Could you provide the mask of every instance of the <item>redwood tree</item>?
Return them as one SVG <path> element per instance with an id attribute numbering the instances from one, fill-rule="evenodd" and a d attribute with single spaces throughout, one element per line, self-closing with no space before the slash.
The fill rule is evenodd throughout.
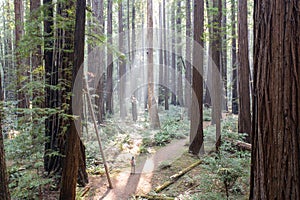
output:
<path id="1" fill-rule="evenodd" d="M 238 67 L 238 80 L 239 102 L 238 129 L 239 133 L 247 133 L 249 136 L 251 129 L 251 124 L 250 101 L 250 90 L 249 83 L 250 71 L 249 67 L 248 46 L 248 38 L 247 7 L 247 1 L 243 0 L 238 0 L 238 20 L 239 24 L 238 29 L 238 58 L 239 62 Z M 248 136 L 246 141 L 250 142 L 250 137 Z"/>
<path id="2" fill-rule="evenodd" d="M 153 14 L 153 9 L 152 0 L 147 0 L 147 28 L 148 26 L 147 32 L 147 36 L 148 44 L 149 48 L 147 53 L 148 75 L 148 107 L 150 118 L 150 124 L 151 128 L 155 129 L 159 129 L 160 127 L 160 123 L 158 113 L 158 109 L 154 94 L 154 84 L 153 63 Z"/>
<path id="3" fill-rule="evenodd" d="M 203 108 L 202 106 L 203 102 L 202 97 L 203 99 L 203 76 L 202 78 L 203 72 L 203 49 L 204 41 L 203 43 L 204 21 L 204 0 L 195 0 L 194 7 L 194 41 L 200 44 L 201 48 L 200 52 L 196 51 L 200 49 L 197 49 L 194 43 L 193 54 L 193 69 L 192 88 L 194 93 L 192 96 L 192 102 L 191 119 L 190 142 L 189 151 L 195 155 L 199 154 L 200 150 L 204 153 L 203 132 Z"/>
<path id="4" fill-rule="evenodd" d="M 78 172 L 80 162 L 79 158 L 80 158 L 80 141 L 81 121 L 80 123 L 81 118 L 78 119 L 70 119 L 70 128 L 66 135 L 66 155 L 63 166 L 62 175 L 62 181 L 60 195 L 60 200 L 72 200 L 76 198 L 76 188 Z M 72 89 L 75 84 L 75 77 L 79 75 L 83 76 L 83 70 L 80 68 L 83 63 L 84 59 L 84 52 L 85 12 L 86 4 L 85 0 L 77 0 L 76 7 L 76 17 L 74 37 L 74 59 L 72 73 Z M 78 105 L 82 105 L 82 93 L 81 89 L 78 89 L 78 93 L 71 98 L 72 103 Z M 81 84 L 78 84 L 77 87 L 82 88 L 82 81 Z M 79 124 L 76 129 L 75 123 Z M 71 111 L 70 109 L 70 114 L 75 114 Z M 72 106 L 69 107 L 72 109 Z"/>
<path id="5" fill-rule="evenodd" d="M 300 24 L 299 1 L 265 0 L 255 0 L 254 9 L 254 87 L 252 127 L 253 125 L 252 138 L 252 149 L 251 180 L 250 199 L 300 199 L 300 136 L 299 132 L 300 128 L 300 83 L 299 79 L 300 75 Z"/>
<path id="6" fill-rule="evenodd" d="M 237 83 L 237 62 L 236 43 L 236 23 L 235 0 L 231 0 L 231 28 L 232 46 L 232 50 L 231 48 L 232 54 L 231 62 L 232 64 L 232 113 L 234 114 L 238 114 L 238 102 Z"/>
<path id="7" fill-rule="evenodd" d="M 0 199 L 3 200 L 10 200 L 10 196 L 8 184 L 8 176 L 6 168 L 5 154 L 4 149 L 3 139 L 2 130 L 2 122 L 3 106 L 2 108 L 3 101 L 2 82 L 2 78 L 0 73 L 0 111 L 1 109 L 0 116 L 0 184 Z"/>

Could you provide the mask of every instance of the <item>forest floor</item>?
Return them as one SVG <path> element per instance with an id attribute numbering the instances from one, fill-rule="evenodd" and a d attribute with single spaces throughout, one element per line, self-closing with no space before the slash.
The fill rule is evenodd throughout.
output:
<path id="1" fill-rule="evenodd" d="M 92 175 L 88 177 L 90 182 L 86 188 L 89 188 L 89 192 L 84 196 L 84 199 L 93 200 L 105 199 L 110 200 L 125 200 L 133 197 L 137 195 L 143 195 L 147 194 L 155 187 L 161 184 L 174 173 L 176 173 L 193 162 L 197 161 L 197 158 L 187 158 L 173 166 L 172 163 L 182 157 L 190 157 L 187 155 L 188 140 L 186 137 L 185 139 L 175 140 L 165 146 L 158 148 L 149 154 L 143 154 L 136 157 L 136 167 L 135 174 L 131 174 L 131 169 L 129 165 L 130 161 L 130 155 L 127 155 L 128 164 L 113 173 L 112 176 L 113 189 L 108 189 L 108 182 L 105 176 L 101 175 Z M 210 125 L 210 122 L 204 122 L 204 128 Z M 124 164 L 124 159 L 123 162 L 116 164 L 120 166 Z"/>

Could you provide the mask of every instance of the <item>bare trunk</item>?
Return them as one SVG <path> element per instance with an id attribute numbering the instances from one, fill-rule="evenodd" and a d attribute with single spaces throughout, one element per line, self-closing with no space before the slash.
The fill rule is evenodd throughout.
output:
<path id="1" fill-rule="evenodd" d="M 109 114 L 113 114 L 113 72 L 113 56 L 109 49 L 108 48 L 107 59 L 107 74 L 106 93 L 107 93 L 106 100 L 106 110 L 108 113 Z M 108 0 L 107 13 L 108 13 L 107 22 L 107 28 L 108 44 L 112 45 L 112 10 L 113 0 Z"/>
<path id="2" fill-rule="evenodd" d="M 300 199 L 300 137 L 299 133 L 300 127 L 300 88 L 299 84 L 300 70 L 299 66 L 300 50 L 300 39 L 299 41 L 300 28 L 299 1 L 263 0 L 256 0 L 254 8 L 254 84 L 252 128 L 252 150 L 250 194 L 250 199 Z"/>
<path id="3" fill-rule="evenodd" d="M 237 72 L 237 64 L 236 41 L 236 21 L 235 4 L 235 0 L 231 0 L 231 21 L 232 25 L 231 29 L 232 45 L 232 113 L 234 114 L 238 114 L 238 101 L 237 84 L 238 79 Z"/>
<path id="4" fill-rule="evenodd" d="M 8 184 L 8 176 L 6 168 L 6 164 L 4 146 L 3 142 L 2 127 L 2 123 L 3 111 L 2 113 L 3 107 L 3 99 L 2 82 L 2 78 L 0 75 L 0 107 L 1 111 L 0 116 L 0 183 L 1 181 L 0 188 L 0 199 L 3 200 L 10 200 L 10 194 Z"/>
<path id="5" fill-rule="evenodd" d="M 151 128 L 155 129 L 159 129 L 160 128 L 160 124 L 157 105 L 154 94 L 154 84 L 153 63 L 153 48 L 151 48 L 153 44 L 153 9 L 152 0 L 147 0 L 147 28 L 148 26 L 147 34 L 147 38 L 150 49 L 149 47 L 147 54 L 148 72 L 148 106 L 150 118 L 150 124 Z"/>
<path id="6" fill-rule="evenodd" d="M 124 60 L 121 56 L 119 59 L 119 97 L 120 115 L 121 119 L 125 119 L 126 115 L 126 105 L 124 100 L 125 98 L 126 86 L 125 88 L 126 80 L 125 76 L 126 71 L 126 67 L 125 58 Z M 119 28 L 119 51 L 123 53 L 125 53 L 125 44 L 123 43 L 124 39 L 123 26 L 123 10 L 122 1 L 117 2 L 119 6 L 118 10 Z"/>
<path id="7" fill-rule="evenodd" d="M 182 76 L 182 67 L 184 63 L 183 58 L 182 60 L 182 56 L 181 37 L 181 0 L 178 0 L 177 4 L 176 19 L 176 24 L 177 42 L 177 82 L 177 105 L 183 106 L 184 104 L 183 99 L 183 95 Z"/>
<path id="8" fill-rule="evenodd" d="M 166 0 L 163 0 L 163 27 L 164 31 L 163 35 L 164 39 L 163 38 L 164 46 L 164 50 L 165 48 L 164 55 L 164 70 L 165 68 L 164 77 L 164 96 L 165 106 L 165 110 L 169 110 L 169 68 L 168 63 L 169 65 L 168 58 L 169 52 L 166 50 L 168 45 L 167 43 L 166 28 Z"/>
<path id="9" fill-rule="evenodd" d="M 239 27 L 238 32 L 238 48 L 239 46 L 238 55 L 239 62 L 238 67 L 238 72 L 239 80 L 238 78 L 239 104 L 239 108 L 238 129 L 239 133 L 246 133 L 249 135 L 246 139 L 247 142 L 250 142 L 251 122 L 250 99 L 249 77 L 250 73 L 249 63 L 248 48 L 248 38 L 247 7 L 247 1 L 239 0 L 238 5 L 239 10 L 238 15 Z"/>
<path id="10" fill-rule="evenodd" d="M 26 76 L 25 72 L 26 72 L 24 63 L 23 62 L 20 52 L 20 46 L 19 44 L 23 35 L 24 31 L 24 15 L 23 17 L 24 10 L 23 1 L 21 0 L 14 0 L 15 23 L 15 44 L 16 56 L 17 74 L 17 78 L 18 104 L 18 108 L 22 109 L 23 108 L 28 108 L 29 102 L 27 102 L 27 99 L 25 93 L 22 88 L 23 88 L 24 80 L 23 76 Z M 21 110 L 19 110 L 18 116 L 20 117 L 24 115 L 22 113 L 21 115 Z"/>
<path id="11" fill-rule="evenodd" d="M 193 67 L 192 90 L 193 88 L 192 101 L 191 122 L 190 142 L 189 151 L 196 155 L 200 153 L 204 153 L 204 148 L 203 121 L 203 76 L 202 78 L 203 72 L 203 47 L 204 43 L 202 38 L 204 30 L 203 28 L 204 22 L 204 0 L 195 0 L 194 7 L 194 41 L 200 44 L 200 50 L 194 44 L 193 53 Z"/>
<path id="12" fill-rule="evenodd" d="M 172 61 L 171 66 L 172 66 L 171 77 L 171 93 L 172 91 L 171 100 L 171 104 L 176 105 L 176 57 L 175 50 L 176 52 L 175 45 L 175 36 L 176 38 L 175 31 L 175 7 L 173 2 L 171 12 L 172 12 L 171 17 L 171 29 L 173 30 L 172 33 L 171 53 L 172 57 Z"/>
<path id="13" fill-rule="evenodd" d="M 186 43 L 186 61 L 185 80 L 185 105 L 187 109 L 187 113 L 189 120 L 191 116 L 191 66 L 190 62 L 191 58 L 191 44 L 190 40 L 191 34 L 191 4 L 190 0 L 186 0 L 186 38 L 187 36 Z"/>
<path id="14" fill-rule="evenodd" d="M 221 144 L 221 128 L 220 124 L 221 114 L 221 97 L 222 93 L 221 88 L 221 68 L 220 64 L 221 64 L 220 60 L 221 42 L 221 36 L 220 32 L 221 30 L 222 8 L 222 1 L 220 0 L 213 0 L 213 7 L 218 9 L 218 13 L 213 14 L 213 40 L 211 44 L 212 46 L 212 59 L 215 65 L 212 69 L 213 81 L 213 97 L 212 95 L 213 105 L 212 112 L 213 116 L 212 118 L 216 125 L 216 148 L 218 151 Z"/>

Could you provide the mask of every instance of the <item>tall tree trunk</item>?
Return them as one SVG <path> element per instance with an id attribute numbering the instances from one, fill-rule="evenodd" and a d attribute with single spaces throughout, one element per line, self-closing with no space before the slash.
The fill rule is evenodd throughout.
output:
<path id="1" fill-rule="evenodd" d="M 3 105 L 3 100 L 2 81 L 2 77 L 0 74 L 0 111 L 1 109 L 0 116 L 0 183 L 1 181 L 0 188 L 0 199 L 3 200 L 10 200 L 10 194 L 8 184 L 8 176 L 6 168 L 6 164 L 4 147 L 3 140 L 2 129 Z"/>
<path id="2" fill-rule="evenodd" d="M 159 49 L 160 47 L 159 52 L 159 86 L 158 103 L 160 105 L 162 105 L 164 99 L 163 82 L 164 73 L 163 58 L 163 35 L 162 26 L 163 28 L 162 21 L 162 10 L 161 1 L 159 4 L 159 41 L 160 39 L 159 46 L 160 44 Z"/>
<path id="3" fill-rule="evenodd" d="M 46 85 L 45 90 L 45 108 L 54 109 L 58 109 L 58 91 L 49 86 L 57 87 L 58 82 L 58 70 L 57 65 L 53 65 L 53 49 L 54 43 L 53 39 L 54 35 L 52 27 L 53 27 L 53 9 L 52 0 L 44 0 L 43 3 L 48 12 L 44 14 L 44 54 L 45 76 L 45 81 Z M 45 144 L 44 167 L 45 171 L 49 172 L 54 171 L 57 161 L 55 160 L 61 159 L 57 156 L 48 156 L 53 151 L 58 151 L 58 143 L 56 143 L 57 137 L 59 130 L 58 114 L 52 114 L 48 115 L 45 121 L 45 137 L 49 138 Z"/>
<path id="4" fill-rule="evenodd" d="M 76 198 L 76 188 L 79 165 L 80 145 L 81 125 L 81 118 L 77 119 L 70 119 L 70 129 L 66 136 L 66 156 L 64 162 L 62 173 L 62 181 L 60 195 L 60 200 L 72 200 Z M 72 104 L 79 105 L 79 108 L 82 104 L 82 82 L 83 69 L 81 66 L 84 60 L 84 46 L 85 18 L 86 0 L 77 0 L 76 7 L 76 17 L 74 37 L 74 62 L 72 72 L 73 75 L 72 80 L 72 90 L 75 85 L 75 79 L 77 75 L 82 77 L 78 79 L 82 81 L 75 86 L 77 87 L 77 93 L 71 98 Z M 70 106 L 70 114 L 76 114 L 71 110 L 72 106 Z M 78 128 L 76 128 L 75 122 L 77 125 Z M 82 108 L 78 110 L 81 112 Z"/>
<path id="5" fill-rule="evenodd" d="M 231 28 L 232 46 L 232 50 L 231 48 L 232 54 L 232 113 L 234 114 L 238 114 L 238 100 L 237 83 L 238 79 L 237 72 L 237 62 L 236 43 L 236 15 L 235 8 L 236 10 L 235 4 L 235 0 L 231 0 Z"/>
<path id="6" fill-rule="evenodd" d="M 209 56 L 207 60 L 206 80 L 205 93 L 204 97 L 204 101 L 203 103 L 207 106 L 211 106 L 212 104 L 211 99 L 211 94 L 209 93 L 214 91 L 209 91 L 208 86 L 208 85 L 212 85 L 212 61 L 210 58 L 210 57 L 212 54 L 212 50 L 213 32 L 213 25 L 212 20 L 213 16 L 211 6 L 208 0 L 205 1 L 206 7 L 207 15 L 209 27 L 209 45 L 208 54 Z"/>
<path id="7" fill-rule="evenodd" d="M 100 64 L 98 71 L 95 73 L 99 76 L 98 82 L 94 82 L 92 86 L 94 88 L 97 95 L 95 95 L 95 105 L 96 103 L 98 109 L 96 110 L 98 111 L 97 118 L 99 123 L 102 123 L 104 119 L 105 114 L 104 103 L 104 80 L 104 66 Z M 104 9 L 104 5 L 103 0 L 92 0 L 92 6 L 93 12 L 97 20 L 97 25 L 101 28 L 97 29 L 96 28 L 97 33 L 95 34 L 99 34 L 104 35 L 104 14 L 103 16 Z M 100 63 L 104 63 L 104 60 L 103 55 L 95 55 L 100 57 Z M 93 62 L 93 61 L 90 54 L 89 53 L 88 62 Z M 88 64 L 94 68 L 90 70 L 95 70 L 93 64 L 95 63 Z M 89 44 L 88 50 L 91 51 L 91 44 Z M 101 54 L 103 51 L 102 49 Z"/>
<path id="8" fill-rule="evenodd" d="M 238 78 L 239 100 L 239 106 L 238 129 L 239 133 L 248 133 L 247 141 L 250 142 L 251 122 L 250 99 L 249 77 L 250 71 L 249 65 L 248 48 L 248 38 L 247 7 L 247 1 L 239 0 L 238 3 L 238 9 L 239 7 L 238 16 L 239 25 L 238 34 L 238 48 L 239 46 L 238 55 L 239 62 L 238 67 L 238 72 L 239 80 Z"/>
<path id="9" fill-rule="evenodd" d="M 255 0 L 254 9 L 254 93 L 253 97 L 252 140 L 250 199 L 300 199 L 300 137 L 299 133 L 300 127 L 300 88 L 299 84 L 300 70 L 300 26 L 299 1 L 263 0 Z"/>
<path id="10" fill-rule="evenodd" d="M 181 0 L 177 0 L 177 4 L 176 19 L 176 33 L 178 34 L 177 37 L 177 55 L 179 55 L 179 57 L 177 57 L 177 97 L 177 103 L 175 104 L 182 106 L 184 105 L 183 99 L 183 95 L 182 76 L 182 67 L 184 63 L 182 56 L 181 35 Z"/>
<path id="11" fill-rule="evenodd" d="M 166 26 L 166 0 L 163 0 L 163 32 L 164 54 L 164 90 L 164 94 L 165 110 L 169 110 L 169 66 L 168 57 L 169 53 L 167 50 L 167 45 Z"/>
<path id="12" fill-rule="evenodd" d="M 121 56 L 119 59 L 119 97 L 120 115 L 121 119 L 125 119 L 126 115 L 126 106 L 124 101 L 125 97 L 125 92 L 126 86 L 125 88 L 126 81 L 125 77 L 126 69 L 125 58 L 124 60 Z M 122 1 L 119 1 L 118 4 L 119 5 L 118 10 L 119 28 L 119 51 L 123 53 L 125 53 L 125 47 L 124 49 L 125 44 L 123 43 L 125 35 L 123 31 L 123 10 Z"/>
<path id="13" fill-rule="evenodd" d="M 23 17 L 24 10 L 23 1 L 21 0 L 14 0 L 15 23 L 15 45 L 16 55 L 17 75 L 17 81 L 18 101 L 18 108 L 22 109 L 23 108 L 28 108 L 28 104 L 26 96 L 24 91 L 22 90 L 24 82 L 25 71 L 27 71 L 23 68 L 25 67 L 21 57 L 20 50 L 20 42 L 24 32 L 24 15 Z M 18 116 L 22 117 L 22 115 L 19 110 L 19 112 Z"/>
<path id="14" fill-rule="evenodd" d="M 192 87 L 193 91 L 192 100 L 191 123 L 190 136 L 190 142 L 189 151 L 196 155 L 200 153 L 204 153 L 204 149 L 203 120 L 203 64 L 203 49 L 204 41 L 203 43 L 204 21 L 204 0 L 195 0 L 194 7 L 194 41 L 200 44 L 200 49 L 194 45 L 193 50 L 193 70 Z"/>
<path id="15" fill-rule="evenodd" d="M 187 109 L 188 120 L 191 116 L 191 73 L 191 66 L 190 62 L 191 58 L 191 38 L 190 40 L 191 34 L 191 4 L 190 0 L 186 0 L 186 43 L 186 61 L 185 80 L 185 105 Z"/>
<path id="16" fill-rule="evenodd" d="M 222 54 L 221 52 L 222 58 L 222 80 L 224 88 L 224 92 L 222 96 L 222 109 L 226 111 L 228 111 L 228 106 L 227 81 L 227 17 L 226 4 L 227 6 L 226 0 L 223 0 L 223 10 L 225 10 L 225 11 L 222 16 Z"/>
<path id="17" fill-rule="evenodd" d="M 175 38 L 176 38 L 175 31 L 175 8 L 174 3 L 175 5 L 174 1 L 172 4 L 171 11 L 171 27 L 173 31 L 172 32 L 171 50 L 172 60 L 171 64 L 172 68 L 171 75 L 171 93 L 172 91 L 171 99 L 171 103 L 172 105 L 176 105 L 176 57 Z"/>
<path id="18" fill-rule="evenodd" d="M 106 96 L 106 110 L 108 113 L 109 114 L 113 114 L 113 56 L 109 49 L 108 48 L 107 59 L 107 76 L 106 91 L 107 95 Z M 107 28 L 108 44 L 112 45 L 112 12 L 113 0 L 108 0 L 107 11 L 108 15 L 107 20 Z"/>
<path id="19" fill-rule="evenodd" d="M 153 59 L 153 9 L 152 0 L 147 0 L 147 36 L 148 44 L 149 48 L 147 54 L 148 74 L 148 106 L 150 118 L 150 127 L 154 129 L 158 129 L 160 128 L 160 124 L 157 105 L 154 94 L 154 88 Z"/>
<path id="20" fill-rule="evenodd" d="M 220 64 L 221 64 L 220 60 L 221 42 L 221 30 L 222 8 L 222 1 L 220 0 L 213 0 L 213 7 L 218 9 L 218 13 L 213 14 L 213 40 L 211 44 L 212 46 L 212 59 L 215 65 L 212 69 L 213 81 L 213 107 L 212 112 L 213 116 L 212 118 L 216 125 L 216 148 L 218 151 L 221 144 L 221 128 L 220 124 L 221 114 L 221 97 L 222 93 L 221 86 L 221 68 Z"/>

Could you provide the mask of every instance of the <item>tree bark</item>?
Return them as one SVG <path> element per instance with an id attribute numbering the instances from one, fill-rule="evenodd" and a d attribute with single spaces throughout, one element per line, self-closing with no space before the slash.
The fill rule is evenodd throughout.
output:
<path id="1" fill-rule="evenodd" d="M 126 87 L 125 88 L 126 81 L 125 77 L 126 69 L 125 59 L 124 59 L 121 57 L 119 57 L 119 97 L 120 115 L 121 119 L 123 119 L 124 120 L 126 116 L 126 106 L 124 101 L 125 97 L 125 93 Z M 125 53 L 125 47 L 124 43 L 123 43 L 125 35 L 123 31 L 123 8 L 122 1 L 119 1 L 118 4 L 119 5 L 118 10 L 119 28 L 119 50 L 121 53 Z"/>
<path id="2" fill-rule="evenodd" d="M 3 100 L 2 81 L 2 77 L 0 74 L 0 111 L 1 109 L 0 118 L 0 184 L 0 200 L 10 200 L 10 194 L 8 184 L 8 176 L 6 168 L 6 164 L 4 147 L 3 140 L 2 129 L 3 105 Z"/>
<path id="3" fill-rule="evenodd" d="M 164 48 L 164 72 L 164 94 L 165 110 L 169 110 L 169 68 L 168 63 L 169 65 L 168 58 L 169 53 L 167 50 L 167 44 L 166 27 L 166 0 L 163 0 L 163 34 L 164 40 L 163 38 Z"/>
<path id="4" fill-rule="evenodd" d="M 221 54 L 222 64 L 222 80 L 224 88 L 224 90 L 222 96 L 222 109 L 226 111 L 228 111 L 228 105 L 227 86 L 227 17 L 226 4 L 227 6 L 226 0 L 223 0 L 223 7 L 225 11 L 222 15 L 222 50 Z"/>
<path id="5" fill-rule="evenodd" d="M 213 91 L 209 91 L 208 86 L 208 85 L 212 85 L 212 61 L 209 57 L 207 60 L 206 83 L 205 90 L 204 101 L 203 103 L 208 106 L 211 106 L 212 104 L 211 99 L 211 95 L 214 95 L 209 93 Z M 212 52 L 213 31 L 213 25 L 212 21 L 213 15 L 211 11 L 211 6 L 208 4 L 210 4 L 208 0 L 205 1 L 205 2 L 209 27 L 209 40 L 208 55 L 211 56 Z"/>
<path id="6" fill-rule="evenodd" d="M 147 0 L 147 28 L 148 26 L 147 35 L 148 44 L 149 48 L 147 53 L 148 75 L 148 106 L 150 118 L 150 127 L 154 129 L 158 129 L 160 128 L 160 124 L 157 105 L 154 94 L 154 84 L 153 63 L 153 14 L 153 9 L 152 0 Z"/>
<path id="7" fill-rule="evenodd" d="M 181 35 L 181 0 L 177 0 L 177 5 L 176 18 L 176 22 L 177 44 L 177 103 L 175 104 L 182 106 L 184 106 L 183 98 L 183 94 L 182 77 L 182 71 L 183 61 L 182 56 Z"/>
<path id="8" fill-rule="evenodd" d="M 200 153 L 204 153 L 204 146 L 203 123 L 203 75 L 203 49 L 204 41 L 203 43 L 204 21 L 204 0 L 195 0 L 194 7 L 194 41 L 200 44 L 200 53 L 198 48 L 194 44 L 193 53 L 193 66 L 192 87 L 193 91 L 192 98 L 192 106 L 191 117 L 190 142 L 189 151 L 196 155 Z"/>
<path id="9" fill-rule="evenodd" d="M 213 105 L 212 112 L 213 116 L 212 119 L 216 125 L 216 150 L 218 151 L 221 144 L 221 128 L 220 124 L 221 116 L 221 96 L 222 92 L 221 87 L 221 68 L 220 64 L 221 64 L 220 60 L 221 42 L 221 30 L 222 8 L 222 1 L 220 0 L 213 0 L 213 8 L 218 8 L 218 13 L 213 14 L 213 39 L 211 44 L 212 46 L 212 59 L 216 67 L 212 67 L 213 83 Z"/>
<path id="10" fill-rule="evenodd" d="M 163 56 L 163 35 L 162 26 L 163 28 L 162 21 L 163 17 L 162 16 L 162 7 L 160 2 L 159 5 L 159 38 L 160 42 L 159 43 L 160 47 L 159 52 L 159 86 L 158 103 L 160 105 L 162 105 L 164 98 L 164 92 L 163 81 L 164 73 Z"/>
<path id="11" fill-rule="evenodd" d="M 172 68 L 171 75 L 171 93 L 172 91 L 171 98 L 171 103 L 172 105 L 176 105 L 176 57 L 175 38 L 176 38 L 175 31 L 175 8 L 174 3 L 172 3 L 171 14 L 171 19 L 172 33 L 171 53 L 172 57 L 171 56 L 172 61 L 171 64 Z"/>
<path id="12" fill-rule="evenodd" d="M 238 57 L 239 61 L 238 68 L 238 72 L 239 80 L 238 78 L 239 100 L 239 106 L 238 125 L 238 129 L 239 133 L 247 133 L 248 135 L 246 139 L 247 142 L 250 142 L 251 122 L 250 98 L 249 78 L 250 76 L 249 60 L 248 49 L 248 38 L 247 7 L 247 1 L 239 0 L 238 3 L 238 9 L 239 7 L 238 16 L 239 25 L 238 34 Z"/>
<path id="13" fill-rule="evenodd" d="M 60 193 L 60 200 L 72 200 L 76 198 L 76 188 L 79 166 L 80 145 L 81 126 L 81 118 L 79 113 L 79 119 L 70 119 L 70 129 L 66 136 L 66 155 L 63 166 L 62 175 L 62 181 Z M 83 68 L 80 68 L 84 60 L 84 54 L 85 22 L 85 18 L 86 0 L 77 0 L 76 5 L 76 17 L 74 37 L 74 61 L 72 73 L 73 74 L 72 81 L 72 90 L 75 85 L 75 79 L 78 75 L 82 77 L 83 73 Z M 77 93 L 71 98 L 72 104 L 82 106 L 82 80 L 81 83 L 77 83 Z M 72 110 L 72 106 L 70 106 L 70 114 L 75 114 Z M 77 129 L 75 123 L 77 123 L 78 128 Z M 78 110 L 81 112 L 82 108 Z"/>
<path id="14" fill-rule="evenodd" d="M 250 185 L 250 199 L 300 199 L 300 137 L 299 133 L 300 127 L 300 88 L 299 84 L 300 70 L 300 26 L 299 1 L 263 0 L 255 0 L 254 7 L 254 91 L 253 99 L 252 132 L 251 178 Z"/>
<path id="15" fill-rule="evenodd" d="M 19 44 L 24 33 L 24 18 L 23 13 L 24 15 L 24 10 L 23 1 L 21 0 L 14 0 L 15 23 L 15 45 L 16 55 L 17 77 L 17 82 L 18 104 L 18 108 L 22 109 L 24 108 L 28 108 L 29 103 L 28 105 L 27 99 L 25 93 L 22 89 L 23 88 L 24 80 L 23 76 L 25 76 L 25 70 L 23 65 L 24 65 L 20 52 L 20 44 Z M 21 110 L 20 109 L 17 116 L 22 117 Z"/>
<path id="16" fill-rule="evenodd" d="M 185 80 L 185 105 L 187 109 L 188 120 L 191 116 L 191 73 L 191 62 L 190 64 L 191 56 L 191 13 L 191 4 L 190 0 L 186 0 L 186 38 L 187 36 L 186 43 L 186 61 Z"/>
<path id="17" fill-rule="evenodd" d="M 113 56 L 109 49 L 108 48 L 107 59 L 107 78 L 106 93 L 107 93 L 106 100 L 106 110 L 108 113 L 109 114 L 113 114 L 113 72 Z M 112 45 L 112 12 L 113 0 L 108 0 L 107 11 L 108 15 L 107 20 L 107 28 L 108 44 L 111 45 Z"/>
<path id="18" fill-rule="evenodd" d="M 236 14 L 235 10 L 236 8 L 235 4 L 235 0 L 231 0 L 231 28 L 232 46 L 232 50 L 231 48 L 232 56 L 232 113 L 234 114 L 238 114 L 238 100 L 237 83 L 238 79 L 237 72 L 237 62 L 236 43 Z"/>

